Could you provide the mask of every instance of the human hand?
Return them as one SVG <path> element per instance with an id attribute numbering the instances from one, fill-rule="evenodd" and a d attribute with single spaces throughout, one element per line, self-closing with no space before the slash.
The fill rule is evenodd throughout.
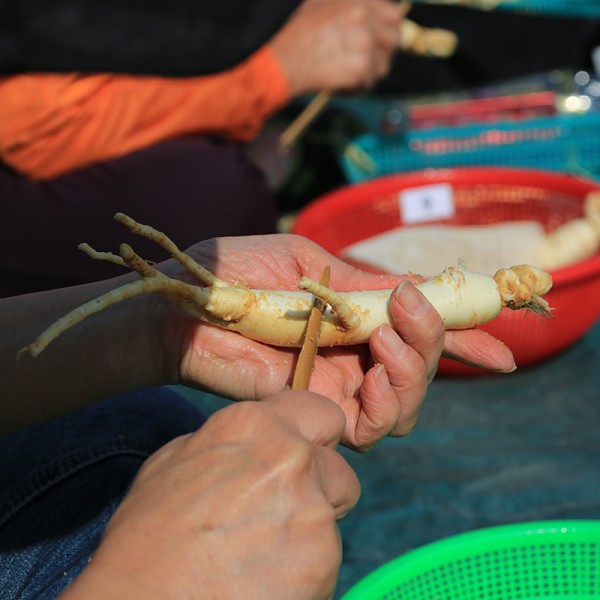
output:
<path id="1" fill-rule="evenodd" d="M 396 331 L 386 325 L 375 331 L 366 345 L 320 349 L 312 376 L 310 389 L 334 400 L 344 411 L 347 423 L 342 440 L 346 446 L 365 450 L 387 435 L 399 436 L 408 434 L 415 425 L 421 403 L 434 376 L 441 353 L 462 361 L 492 370 L 507 371 L 514 367 L 511 350 L 481 330 L 445 331 L 438 313 L 411 284 L 405 284 L 391 297 L 390 308 Z M 166 330 L 167 344 L 172 346 L 170 367 L 171 380 L 194 386 L 206 386 L 216 393 L 235 399 L 261 399 L 291 384 L 298 349 L 272 347 L 252 341 L 237 334 L 201 323 L 173 308 Z M 340 291 L 391 288 L 404 278 L 369 274 L 342 262 L 309 240 L 293 234 L 236 238 L 221 238 L 200 243 L 187 251 L 192 257 L 227 282 L 240 282 L 258 289 L 296 289 L 301 274 L 317 280 L 326 264 L 331 266 L 330 288 Z M 166 273 L 175 278 L 190 278 L 178 265 L 171 264 Z"/>
<path id="2" fill-rule="evenodd" d="M 64 595 L 63 600 L 107 598 L 175 598 L 228 600 L 240 598 L 325 599 L 333 595 L 342 553 L 336 522 L 354 506 L 359 496 L 359 484 L 354 472 L 335 449 L 344 428 L 344 413 L 329 400 L 308 392 L 283 391 L 261 402 L 241 402 L 215 413 L 196 433 L 177 438 L 154 454 L 142 467 L 129 493 L 108 524 L 98 550 L 88 568 Z"/>
<path id="3" fill-rule="evenodd" d="M 324 90 L 352 90 L 369 87 L 388 72 L 393 54 L 397 50 L 399 41 L 399 27 L 403 12 L 402 8 L 388 0 L 305 0 L 288 22 L 273 39 L 270 44 L 286 75 L 292 96 Z"/>

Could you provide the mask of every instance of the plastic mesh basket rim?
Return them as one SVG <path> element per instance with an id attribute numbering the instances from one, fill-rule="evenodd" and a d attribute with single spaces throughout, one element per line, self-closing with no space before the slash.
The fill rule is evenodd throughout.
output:
<path id="1" fill-rule="evenodd" d="M 340 165 L 349 182 L 358 182 L 395 173 L 408 172 L 428 168 L 450 168 L 474 166 L 536 168 L 596 177 L 600 171 L 600 148 L 596 142 L 600 126 L 600 113 L 591 113 L 583 115 L 560 115 L 519 120 L 511 120 L 492 123 L 476 123 L 420 129 L 409 129 L 400 137 L 381 136 L 371 133 L 364 134 L 354 139 L 351 146 L 366 157 L 371 165 L 367 170 L 344 152 L 340 157 Z"/>
<path id="2" fill-rule="evenodd" d="M 502 0 L 496 8 L 500 10 L 526 11 L 536 13 L 556 12 L 560 13 L 592 16 L 600 14 L 600 8 L 595 4 L 594 0 Z M 424 0 L 417 0 L 420 3 Z"/>
<path id="3" fill-rule="evenodd" d="M 503 189 L 536 189 L 541 194 L 557 194 L 582 200 L 589 191 L 600 190 L 600 183 L 586 178 L 536 169 L 497 167 L 463 167 L 450 169 L 429 169 L 415 172 L 390 175 L 341 187 L 314 200 L 297 213 L 291 232 L 310 238 L 333 254 L 340 256 L 342 251 L 350 245 L 373 234 L 389 230 L 394 223 L 402 221 L 396 208 L 398 191 L 435 184 L 448 184 L 455 190 L 475 190 L 492 188 L 497 195 Z M 553 284 L 547 299 L 555 310 L 551 326 L 539 319 L 522 320 L 523 316 L 508 310 L 481 328 L 501 340 L 511 348 L 519 367 L 525 367 L 545 359 L 565 349 L 583 336 L 600 316 L 600 305 L 595 299 L 600 293 L 600 251 L 592 257 L 552 272 Z M 472 374 L 487 374 L 487 371 L 441 358 L 438 371 L 441 375 Z M 389 219 L 390 210 L 395 210 L 393 220 Z M 572 310 L 575 302 L 578 310 Z"/>
<path id="4" fill-rule="evenodd" d="M 324 221 L 329 218 L 333 223 L 339 211 L 352 210 L 354 206 L 364 204 L 370 197 L 397 192 L 398 190 L 441 182 L 453 185 L 489 185 L 505 183 L 516 187 L 529 185 L 581 196 L 592 190 L 600 190 L 600 182 L 566 173 L 558 173 L 541 169 L 516 167 L 476 166 L 431 169 L 387 175 L 364 181 L 349 184 L 317 198 L 299 212 L 292 228 L 292 232 L 311 237 L 315 230 L 314 222 L 317 216 Z M 600 272 L 600 253 L 588 259 L 553 272 L 554 287 L 566 285 L 593 277 L 597 277 Z M 335 254 L 336 250 L 330 247 L 324 238 L 318 238 L 316 242 Z"/>
<path id="5" fill-rule="evenodd" d="M 600 598 L 600 520 L 566 520 L 562 521 L 538 521 L 490 527 L 460 534 L 431 543 L 409 552 L 383 565 L 364 578 L 342 596 L 342 600 L 468 600 L 507 600 L 561 598 L 567 600 L 577 598 Z M 549 562 L 547 568 L 539 563 L 540 556 Z"/>

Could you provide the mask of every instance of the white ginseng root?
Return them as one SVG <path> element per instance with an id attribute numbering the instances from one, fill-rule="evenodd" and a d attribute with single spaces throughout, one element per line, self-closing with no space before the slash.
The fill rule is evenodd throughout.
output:
<path id="1" fill-rule="evenodd" d="M 546 235 L 540 246 L 539 260 L 545 269 L 553 270 L 573 264 L 591 257 L 600 249 L 600 191 L 589 192 L 585 199 L 582 217 L 567 222 Z"/>
<path id="2" fill-rule="evenodd" d="M 383 323 L 390 323 L 389 302 L 393 289 L 362 291 L 337 292 L 303 276 L 298 284 L 304 291 L 258 290 L 235 285 L 227 285 L 178 249 L 173 242 L 162 233 L 118 213 L 115 218 L 134 232 L 154 240 L 166 249 L 198 278 L 203 287 L 192 285 L 163 275 L 137 256 L 129 246 L 122 244 L 120 257 L 96 252 L 86 245 L 81 248 L 94 258 L 119 262 L 137 271 L 142 279 L 113 290 L 75 309 L 57 321 L 23 350 L 37 356 L 57 337 L 87 317 L 126 299 L 146 293 L 161 293 L 191 315 L 205 322 L 230 330 L 257 341 L 276 346 L 302 346 L 307 322 L 316 296 L 326 305 L 319 340 L 319 346 L 353 345 L 366 342 L 373 331 Z M 500 270 L 493 277 L 468 271 L 460 263 L 457 267 L 448 267 L 442 273 L 417 286 L 442 317 L 447 329 L 467 329 L 486 323 L 497 316 L 504 307 L 529 310 L 545 316 L 550 316 L 550 308 L 542 297 L 551 288 L 552 280 L 549 274 L 533 266 L 523 265 Z"/>

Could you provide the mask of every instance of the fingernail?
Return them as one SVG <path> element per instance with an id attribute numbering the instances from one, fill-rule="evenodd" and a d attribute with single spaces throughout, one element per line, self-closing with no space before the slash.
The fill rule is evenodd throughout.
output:
<path id="1" fill-rule="evenodd" d="M 392 336 L 392 330 L 390 326 L 386 324 L 383 324 L 378 327 L 377 334 L 378 338 L 384 345 L 388 345 L 391 340 Z"/>
<path id="2" fill-rule="evenodd" d="M 511 373 L 517 370 L 517 366 L 516 363 L 513 363 L 512 367 L 509 369 L 503 370 L 499 370 L 495 371 L 498 373 L 505 374 Z"/>
<path id="3" fill-rule="evenodd" d="M 419 291 L 407 280 L 405 280 L 398 285 L 395 294 L 396 298 L 406 312 L 414 318 L 419 318 L 429 309 L 428 305 Z"/>

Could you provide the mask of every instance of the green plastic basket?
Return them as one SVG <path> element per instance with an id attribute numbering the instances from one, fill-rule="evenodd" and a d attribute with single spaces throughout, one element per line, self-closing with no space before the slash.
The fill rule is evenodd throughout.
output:
<path id="1" fill-rule="evenodd" d="M 498 526 L 461 534 L 432 543 L 410 552 L 380 567 L 357 584 L 343 596 L 342 600 L 581 600 L 600 599 L 600 520 L 570 520 L 566 521 L 544 521 Z"/>

